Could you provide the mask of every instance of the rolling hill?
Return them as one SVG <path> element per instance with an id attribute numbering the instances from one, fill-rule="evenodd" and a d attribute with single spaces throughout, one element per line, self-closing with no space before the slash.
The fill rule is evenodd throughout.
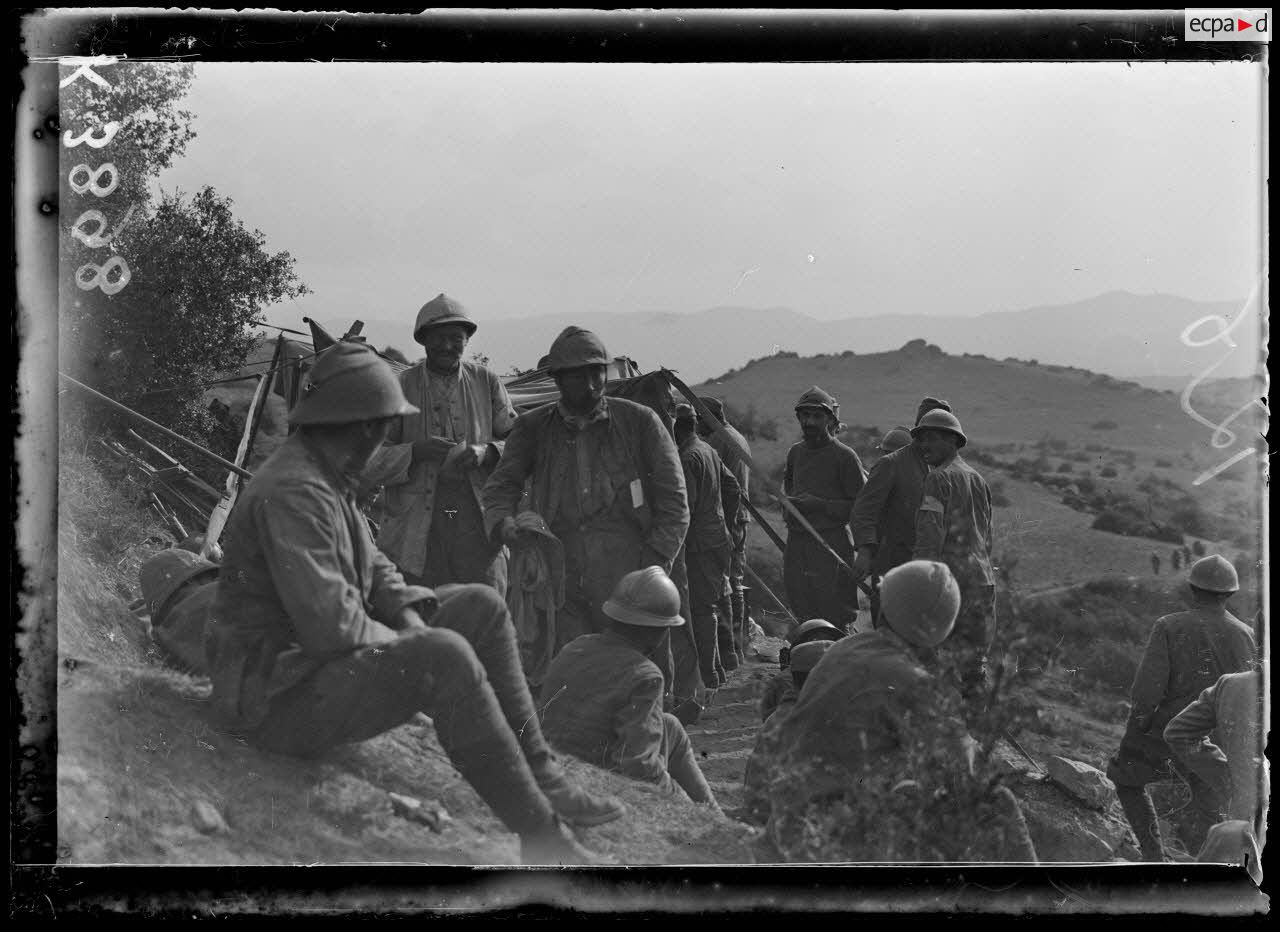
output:
<path id="1" fill-rule="evenodd" d="M 1186 326 L 1213 313 L 1231 318 L 1240 311 L 1240 302 L 1198 302 L 1172 296 L 1111 292 L 1078 303 L 964 317 L 893 313 L 822 321 L 786 308 L 719 307 L 691 313 L 631 312 L 508 318 L 473 307 L 480 327 L 469 348 L 488 356 L 499 373 L 533 366 L 562 328 L 573 323 L 598 332 L 613 353 L 629 355 L 647 369 L 662 366 L 680 371 L 689 380 L 700 380 L 781 350 L 807 355 L 851 350 L 861 354 L 883 352 L 920 337 L 952 353 L 979 353 L 996 358 L 1037 359 L 1040 363 L 1079 367 L 1128 379 L 1141 376 L 1190 377 L 1224 356 L 1222 345 L 1188 349 L 1179 338 Z M 415 309 L 406 309 L 403 319 L 365 319 L 364 335 L 379 348 L 391 344 L 415 359 L 422 353 L 410 336 Z M 1248 350 L 1248 320 L 1234 333 L 1242 345 L 1213 373 L 1217 378 L 1249 375 L 1259 368 L 1256 356 Z M 330 332 L 342 334 L 351 323 L 349 319 L 325 321 Z"/>

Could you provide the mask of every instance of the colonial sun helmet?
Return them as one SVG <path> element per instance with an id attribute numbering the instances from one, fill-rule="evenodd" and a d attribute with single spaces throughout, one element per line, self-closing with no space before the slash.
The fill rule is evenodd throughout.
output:
<path id="1" fill-rule="evenodd" d="M 464 307 L 454 299 L 441 293 L 423 306 L 419 311 L 415 322 L 414 333 L 414 340 L 421 344 L 426 330 L 446 324 L 458 324 L 466 330 L 468 337 L 473 336 L 477 329 L 476 323 L 472 320 Z"/>
<path id="2" fill-rule="evenodd" d="M 651 566 L 626 574 L 615 587 L 610 597 L 603 605 L 603 612 L 611 618 L 625 624 L 646 627 L 674 627 L 685 623 L 680 614 L 680 597 L 678 589 L 660 566 Z"/>
<path id="3" fill-rule="evenodd" d="M 957 448 L 966 446 L 967 440 L 959 421 L 951 412 L 939 408 L 927 412 L 922 416 L 917 424 L 910 432 L 913 438 L 917 437 L 926 430 L 936 430 L 949 432 L 957 436 Z"/>
<path id="4" fill-rule="evenodd" d="M 592 332 L 576 326 L 570 326 L 564 329 L 553 343 L 547 356 L 546 368 L 553 373 L 559 371 L 593 365 L 609 365 L 611 361 L 601 339 Z"/>
<path id="5" fill-rule="evenodd" d="M 288 420 L 291 425 L 338 425 L 418 413 L 419 409 L 408 402 L 393 370 L 372 348 L 364 344 L 340 341 L 319 354 L 304 382 L 302 397 L 289 413 Z"/>
<path id="6" fill-rule="evenodd" d="M 893 568 L 883 578 L 881 584 L 881 613 L 884 623 L 900 637 L 915 646 L 929 648 L 942 643 L 951 632 L 960 607 L 960 593 L 958 585 L 949 568 L 941 562 L 914 560 Z"/>

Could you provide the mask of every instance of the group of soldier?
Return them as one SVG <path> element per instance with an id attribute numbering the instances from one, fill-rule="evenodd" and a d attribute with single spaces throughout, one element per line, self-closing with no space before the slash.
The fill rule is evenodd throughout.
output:
<path id="1" fill-rule="evenodd" d="M 296 430 L 247 483 L 227 524 L 219 578 L 195 607 L 188 581 L 208 580 L 209 564 L 172 553 L 151 573 L 153 626 L 165 614 L 177 633 L 187 603 L 199 645 L 170 653 L 210 675 L 219 723 L 258 747 L 301 756 L 369 738 L 425 712 L 450 760 L 520 841 L 526 863 L 590 863 L 572 829 L 618 819 L 625 804 L 575 785 L 551 747 L 718 809 L 685 730 L 751 648 L 743 579 L 751 453 L 716 399 L 699 399 L 699 411 L 666 392 L 651 406 L 605 394 L 610 358 L 598 336 L 574 326 L 559 334 L 540 366 L 553 377 L 559 398 L 518 416 L 499 377 L 464 354 L 477 325 L 459 303 L 442 294 L 421 308 L 413 331 L 426 357 L 398 375 L 369 347 L 343 340 L 318 355 L 288 420 Z M 787 452 L 782 499 L 787 527 L 783 583 L 797 627 L 747 774 L 747 814 L 767 823 L 776 848 L 785 855 L 807 799 L 790 774 L 837 771 L 856 784 L 860 771 L 893 769 L 903 708 L 928 713 L 937 672 L 950 657 L 968 713 L 979 715 L 990 677 L 986 658 L 996 630 L 990 491 L 959 453 L 968 439 L 947 401 L 924 398 L 912 428 L 890 432 L 869 475 L 853 450 L 839 441 L 839 404 L 814 386 L 794 406 L 803 439 Z M 1242 640 L 1221 596 L 1197 606 L 1196 622 L 1157 624 L 1170 646 L 1163 673 L 1145 659 L 1138 680 L 1152 683 L 1188 659 L 1214 658 L 1172 683 L 1195 699 L 1210 668 L 1229 674 L 1245 660 Z M 1015 801 L 1007 794 L 994 799 L 1009 848 L 1035 858 Z M 1135 695 L 1133 727 L 1162 727 L 1171 719 L 1146 708 L 1167 701 L 1165 686 Z M 1154 832 L 1123 792 L 1126 811 L 1140 835 Z M 860 586 L 868 594 L 871 626 L 857 625 Z M 1225 592 L 1205 587 L 1200 562 L 1191 570 L 1194 592 Z M 953 732 L 961 755 L 972 743 L 961 720 Z M 1126 738 L 1118 759 L 1150 752 Z M 1219 628 L 1241 644 L 1224 655 Z"/>

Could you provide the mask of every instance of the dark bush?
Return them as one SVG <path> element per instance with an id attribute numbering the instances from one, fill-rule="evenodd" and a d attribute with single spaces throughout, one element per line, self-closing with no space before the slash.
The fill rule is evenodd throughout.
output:
<path id="1" fill-rule="evenodd" d="M 1114 420 L 1104 419 L 1094 422 L 1091 426 L 1092 429 L 1097 430 L 1115 430 L 1120 426 Z"/>
<path id="2" fill-rule="evenodd" d="M 1105 478 L 1114 478 L 1118 476 L 1118 472 L 1114 467 L 1108 466 L 1101 469 L 1099 473 L 1100 477 Z"/>
<path id="3" fill-rule="evenodd" d="M 1058 473 L 1070 473 L 1074 471 L 1072 464 L 1069 462 L 1064 462 L 1059 465 L 1058 469 Z"/>

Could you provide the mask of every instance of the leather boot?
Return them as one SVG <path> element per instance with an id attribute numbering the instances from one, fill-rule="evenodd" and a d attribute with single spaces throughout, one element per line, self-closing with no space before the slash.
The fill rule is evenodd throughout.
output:
<path id="1" fill-rule="evenodd" d="M 739 664 L 744 663 L 750 646 L 750 637 L 745 615 L 745 601 L 741 592 L 736 590 L 730 599 L 730 608 L 732 620 L 732 625 L 735 635 L 735 647 Z"/>
<path id="2" fill-rule="evenodd" d="M 718 619 L 717 626 L 718 648 L 721 665 L 726 672 L 731 672 L 739 666 L 740 660 L 735 642 L 732 609 L 732 602 L 730 596 L 723 596 L 717 604 L 717 611 Z"/>
<path id="3" fill-rule="evenodd" d="M 1144 787 L 1117 785 L 1116 791 L 1123 810 L 1138 841 L 1141 852 L 1146 861 L 1163 862 L 1167 859 L 1164 851 L 1158 819 L 1152 800 Z"/>

